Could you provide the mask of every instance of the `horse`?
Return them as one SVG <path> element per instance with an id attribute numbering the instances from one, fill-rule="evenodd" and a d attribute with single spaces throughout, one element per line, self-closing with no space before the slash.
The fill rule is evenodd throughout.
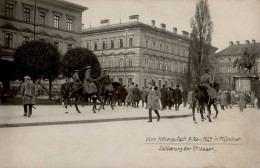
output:
<path id="1" fill-rule="evenodd" d="M 77 111 L 78 111 L 79 114 L 80 112 L 77 105 L 78 101 L 84 99 L 88 102 L 88 98 L 92 99 L 93 103 L 93 107 L 92 110 L 95 114 L 96 112 L 96 101 L 99 100 L 101 104 L 98 110 L 99 112 L 102 107 L 104 103 L 101 98 L 101 96 L 104 90 L 105 90 L 105 86 L 109 83 L 110 80 L 108 75 L 106 75 L 98 81 L 94 81 L 96 84 L 97 88 L 97 92 L 91 93 L 83 93 L 83 89 L 84 85 L 81 83 L 80 82 L 77 88 L 78 89 L 73 90 L 72 87 L 72 82 L 65 83 L 61 85 L 61 92 L 63 99 L 65 103 L 65 108 L 66 110 L 69 103 L 70 105 L 70 102 L 71 98 L 75 98 L 74 104 Z M 71 92 L 71 97 L 70 95 Z M 68 113 L 67 111 L 66 113 Z"/>
<path id="2" fill-rule="evenodd" d="M 113 83 L 110 83 L 104 93 L 103 92 L 104 98 L 104 103 L 105 105 L 108 101 L 108 105 L 109 103 L 111 107 L 114 111 L 113 103 L 114 103 L 118 93 L 118 88 L 120 87 L 120 83 L 116 82 L 111 82 Z M 104 105 L 103 108 L 104 110 Z"/>
<path id="3" fill-rule="evenodd" d="M 237 58 L 235 59 L 233 64 L 233 68 L 237 67 L 237 69 L 239 72 L 240 74 L 242 70 L 245 74 L 247 72 L 251 73 L 252 68 L 255 64 L 256 57 L 260 54 L 256 53 L 255 53 L 250 55 L 246 58 L 247 57 L 241 58 Z"/>
<path id="4" fill-rule="evenodd" d="M 217 98 L 213 99 L 211 99 L 209 95 L 206 87 L 202 86 L 198 86 L 194 88 L 194 98 L 192 104 L 193 119 L 194 123 L 197 123 L 196 120 L 195 116 L 196 104 L 198 105 L 198 108 L 201 115 L 201 120 L 204 121 L 204 117 L 203 112 L 205 111 L 205 107 L 206 108 L 208 112 L 207 117 L 210 123 L 211 121 L 212 123 L 211 116 L 211 106 L 212 104 L 216 112 L 216 116 L 215 114 L 214 119 L 216 119 L 218 115 L 218 111 L 216 102 L 217 100 Z M 213 84 L 214 88 L 217 88 L 217 84 L 215 83 Z"/>

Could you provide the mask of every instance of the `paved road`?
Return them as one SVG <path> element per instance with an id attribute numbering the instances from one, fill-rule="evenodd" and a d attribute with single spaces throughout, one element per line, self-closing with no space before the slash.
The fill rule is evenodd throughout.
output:
<path id="1" fill-rule="evenodd" d="M 0 167 L 7 168 L 52 168 L 61 167 L 65 168 L 78 167 L 83 167 L 98 168 L 102 167 L 121 168 L 144 167 L 148 168 L 153 167 L 180 167 L 200 168 L 204 167 L 247 168 L 253 168 L 260 167 L 260 111 L 256 109 L 246 109 L 242 114 L 236 107 L 230 110 L 221 111 L 218 119 L 211 123 L 198 121 L 197 125 L 193 123 L 191 118 L 163 119 L 159 122 L 148 123 L 144 120 L 111 122 L 84 124 L 31 127 L 0 128 Z M 67 116 L 61 112 L 55 115 L 70 117 L 78 117 L 77 113 L 71 113 Z M 136 110 L 132 111 L 130 107 L 126 112 L 123 107 L 118 114 L 137 112 Z M 79 117 L 90 117 L 93 113 L 86 111 Z M 98 115 L 110 115 L 110 113 L 105 111 Z M 166 113 L 171 111 L 164 111 L 160 113 Z M 37 118 L 37 112 L 33 116 Z M 56 108 L 56 106 L 49 109 Z"/>

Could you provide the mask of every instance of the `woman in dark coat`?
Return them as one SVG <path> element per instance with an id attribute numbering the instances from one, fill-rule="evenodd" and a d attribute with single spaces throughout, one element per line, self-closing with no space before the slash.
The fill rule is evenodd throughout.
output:
<path id="1" fill-rule="evenodd" d="M 152 122 L 152 110 L 154 110 L 154 111 L 157 115 L 157 121 L 161 120 L 160 119 L 160 116 L 158 110 L 160 109 L 160 105 L 159 101 L 161 96 L 160 92 L 156 86 L 155 85 L 155 81 L 153 80 L 147 84 L 151 85 L 148 87 L 150 88 L 148 92 L 147 99 L 147 107 L 149 110 L 149 121 L 147 122 Z"/>
<path id="2" fill-rule="evenodd" d="M 179 84 L 178 86 L 177 84 L 176 89 L 174 89 L 174 94 L 173 95 L 174 99 L 175 109 L 176 111 L 180 109 L 179 108 L 180 104 L 182 104 L 182 97 L 181 90 L 179 88 Z"/>

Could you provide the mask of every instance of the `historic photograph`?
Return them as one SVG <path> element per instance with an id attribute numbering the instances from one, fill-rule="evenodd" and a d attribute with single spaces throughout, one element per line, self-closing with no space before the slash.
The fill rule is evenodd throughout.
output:
<path id="1" fill-rule="evenodd" d="M 260 0 L 77 0 L 0 0 L 0 168 L 125 168 L 253 168 L 260 167 Z"/>

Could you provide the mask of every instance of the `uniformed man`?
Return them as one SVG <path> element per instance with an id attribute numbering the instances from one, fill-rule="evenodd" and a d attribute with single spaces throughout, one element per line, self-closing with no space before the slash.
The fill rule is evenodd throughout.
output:
<path id="1" fill-rule="evenodd" d="M 72 95 L 72 93 L 80 87 L 82 86 L 82 83 L 79 77 L 79 70 L 74 70 L 72 77 L 73 80 L 72 89 L 69 94 L 69 99 Z"/>
<path id="2" fill-rule="evenodd" d="M 93 82 L 94 80 L 91 76 L 91 66 L 87 66 L 86 69 L 84 83 L 84 93 L 88 93 L 89 94 L 97 92 L 97 88 L 94 82 Z"/>
<path id="3" fill-rule="evenodd" d="M 101 76 L 96 79 L 96 81 L 99 81 L 100 80 L 104 77 L 108 75 L 107 73 L 107 69 L 103 69 L 102 72 Z"/>
<path id="4" fill-rule="evenodd" d="M 217 98 L 217 94 L 215 89 L 211 86 L 209 85 L 212 84 L 213 84 L 212 78 L 210 74 L 209 73 L 209 68 L 205 68 L 204 70 L 205 74 L 201 77 L 200 82 L 201 82 L 201 86 L 205 86 L 207 88 L 209 96 L 212 98 L 210 99 L 214 99 Z"/>

